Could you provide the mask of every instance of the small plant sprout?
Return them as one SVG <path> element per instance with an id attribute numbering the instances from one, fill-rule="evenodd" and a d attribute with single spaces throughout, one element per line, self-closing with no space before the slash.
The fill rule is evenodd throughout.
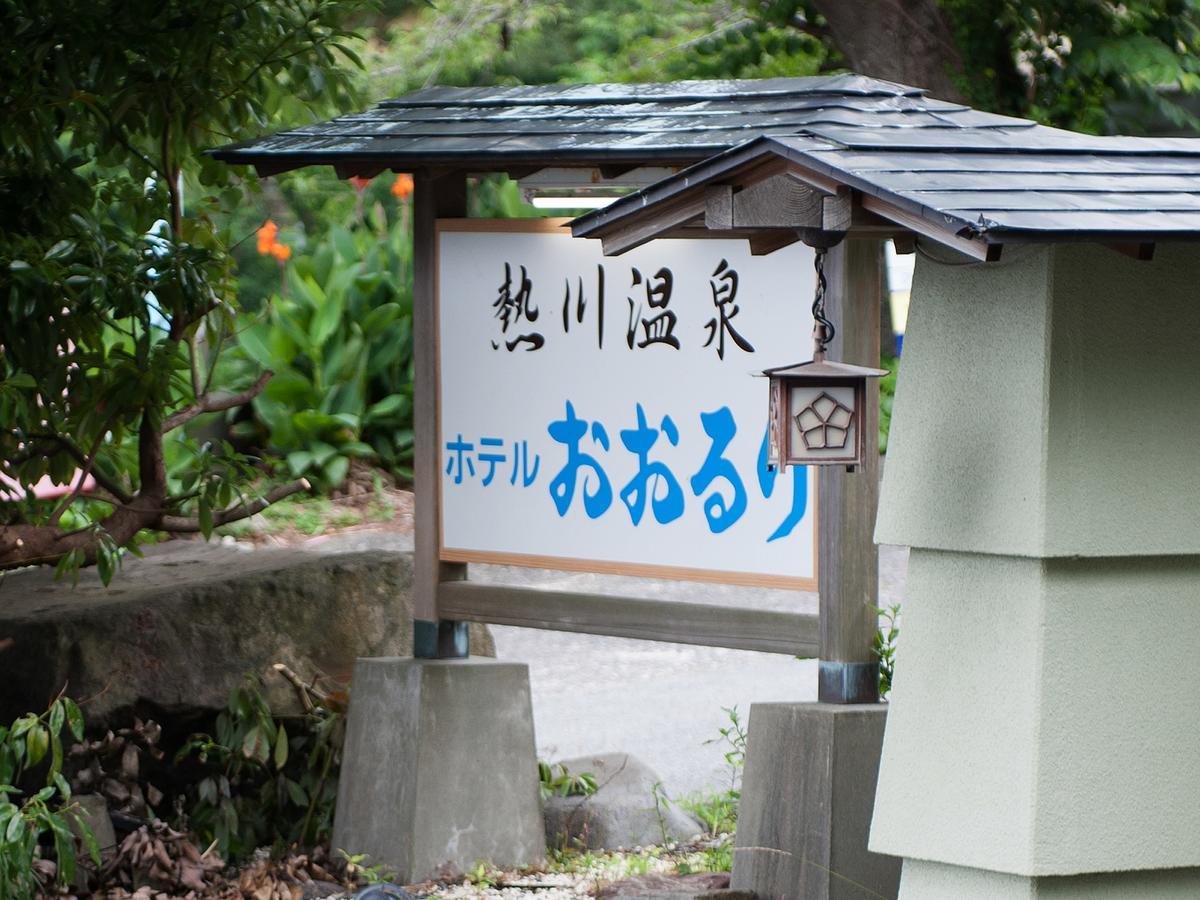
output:
<path id="1" fill-rule="evenodd" d="M 893 681 L 895 669 L 895 654 L 899 632 L 898 620 L 901 607 L 898 603 L 885 608 L 876 608 L 876 612 L 883 621 L 874 638 L 873 653 L 879 663 L 879 699 L 886 700 L 889 696 Z"/>

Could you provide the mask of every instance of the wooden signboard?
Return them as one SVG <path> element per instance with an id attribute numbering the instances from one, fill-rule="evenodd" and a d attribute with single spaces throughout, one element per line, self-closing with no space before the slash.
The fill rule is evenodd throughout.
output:
<path id="1" fill-rule="evenodd" d="M 752 257 L 744 240 L 660 240 L 616 258 L 603 257 L 599 242 L 573 239 L 560 220 L 439 220 L 437 224 L 437 273 L 440 421 L 441 560 L 483 562 L 812 590 L 816 584 L 814 473 L 800 466 L 780 475 L 766 468 L 767 381 L 754 373 L 811 356 L 812 251 L 799 243 L 764 257 Z"/>

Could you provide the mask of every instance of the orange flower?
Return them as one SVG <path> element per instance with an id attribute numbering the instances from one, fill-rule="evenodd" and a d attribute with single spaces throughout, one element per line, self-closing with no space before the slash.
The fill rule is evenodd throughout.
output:
<path id="1" fill-rule="evenodd" d="M 371 179 L 358 176 L 351 176 L 349 180 L 357 192 L 362 193 L 370 183 Z"/>
<path id="2" fill-rule="evenodd" d="M 272 249 L 276 242 L 276 237 L 278 230 L 277 226 L 272 220 L 268 220 L 256 231 L 257 243 L 257 250 L 260 255 L 267 255 L 271 253 Z"/>
<path id="3" fill-rule="evenodd" d="M 270 254 L 275 258 L 281 262 L 285 261 L 290 258 L 292 252 L 290 246 L 280 243 L 274 243 L 270 249 Z"/>
<path id="4" fill-rule="evenodd" d="M 400 173 L 396 178 L 390 188 L 391 192 L 397 200 L 404 201 L 413 193 L 413 180 L 411 175 L 406 173 Z"/>

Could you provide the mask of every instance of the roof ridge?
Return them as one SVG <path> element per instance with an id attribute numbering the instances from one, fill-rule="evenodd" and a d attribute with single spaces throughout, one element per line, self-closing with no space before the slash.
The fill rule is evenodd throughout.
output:
<path id="1" fill-rule="evenodd" d="M 498 87 L 475 87 L 434 86 L 378 102 L 376 108 L 419 108 L 429 106 L 461 105 L 471 107 L 606 103 L 619 102 L 619 97 L 626 96 L 629 102 L 675 102 L 734 97 L 743 98 L 796 95 L 871 96 L 926 96 L 924 89 L 859 75 L 781 77 L 761 79 L 699 79 L 652 83 L 574 83 L 547 85 L 521 85 Z"/>

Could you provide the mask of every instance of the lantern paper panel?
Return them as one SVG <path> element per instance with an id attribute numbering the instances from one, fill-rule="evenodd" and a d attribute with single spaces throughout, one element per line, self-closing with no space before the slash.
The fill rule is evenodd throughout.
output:
<path id="1" fill-rule="evenodd" d="M 788 462 L 796 464 L 857 461 L 859 457 L 859 400 L 854 385 L 837 385 L 817 383 L 810 385 L 787 385 L 788 403 Z"/>

